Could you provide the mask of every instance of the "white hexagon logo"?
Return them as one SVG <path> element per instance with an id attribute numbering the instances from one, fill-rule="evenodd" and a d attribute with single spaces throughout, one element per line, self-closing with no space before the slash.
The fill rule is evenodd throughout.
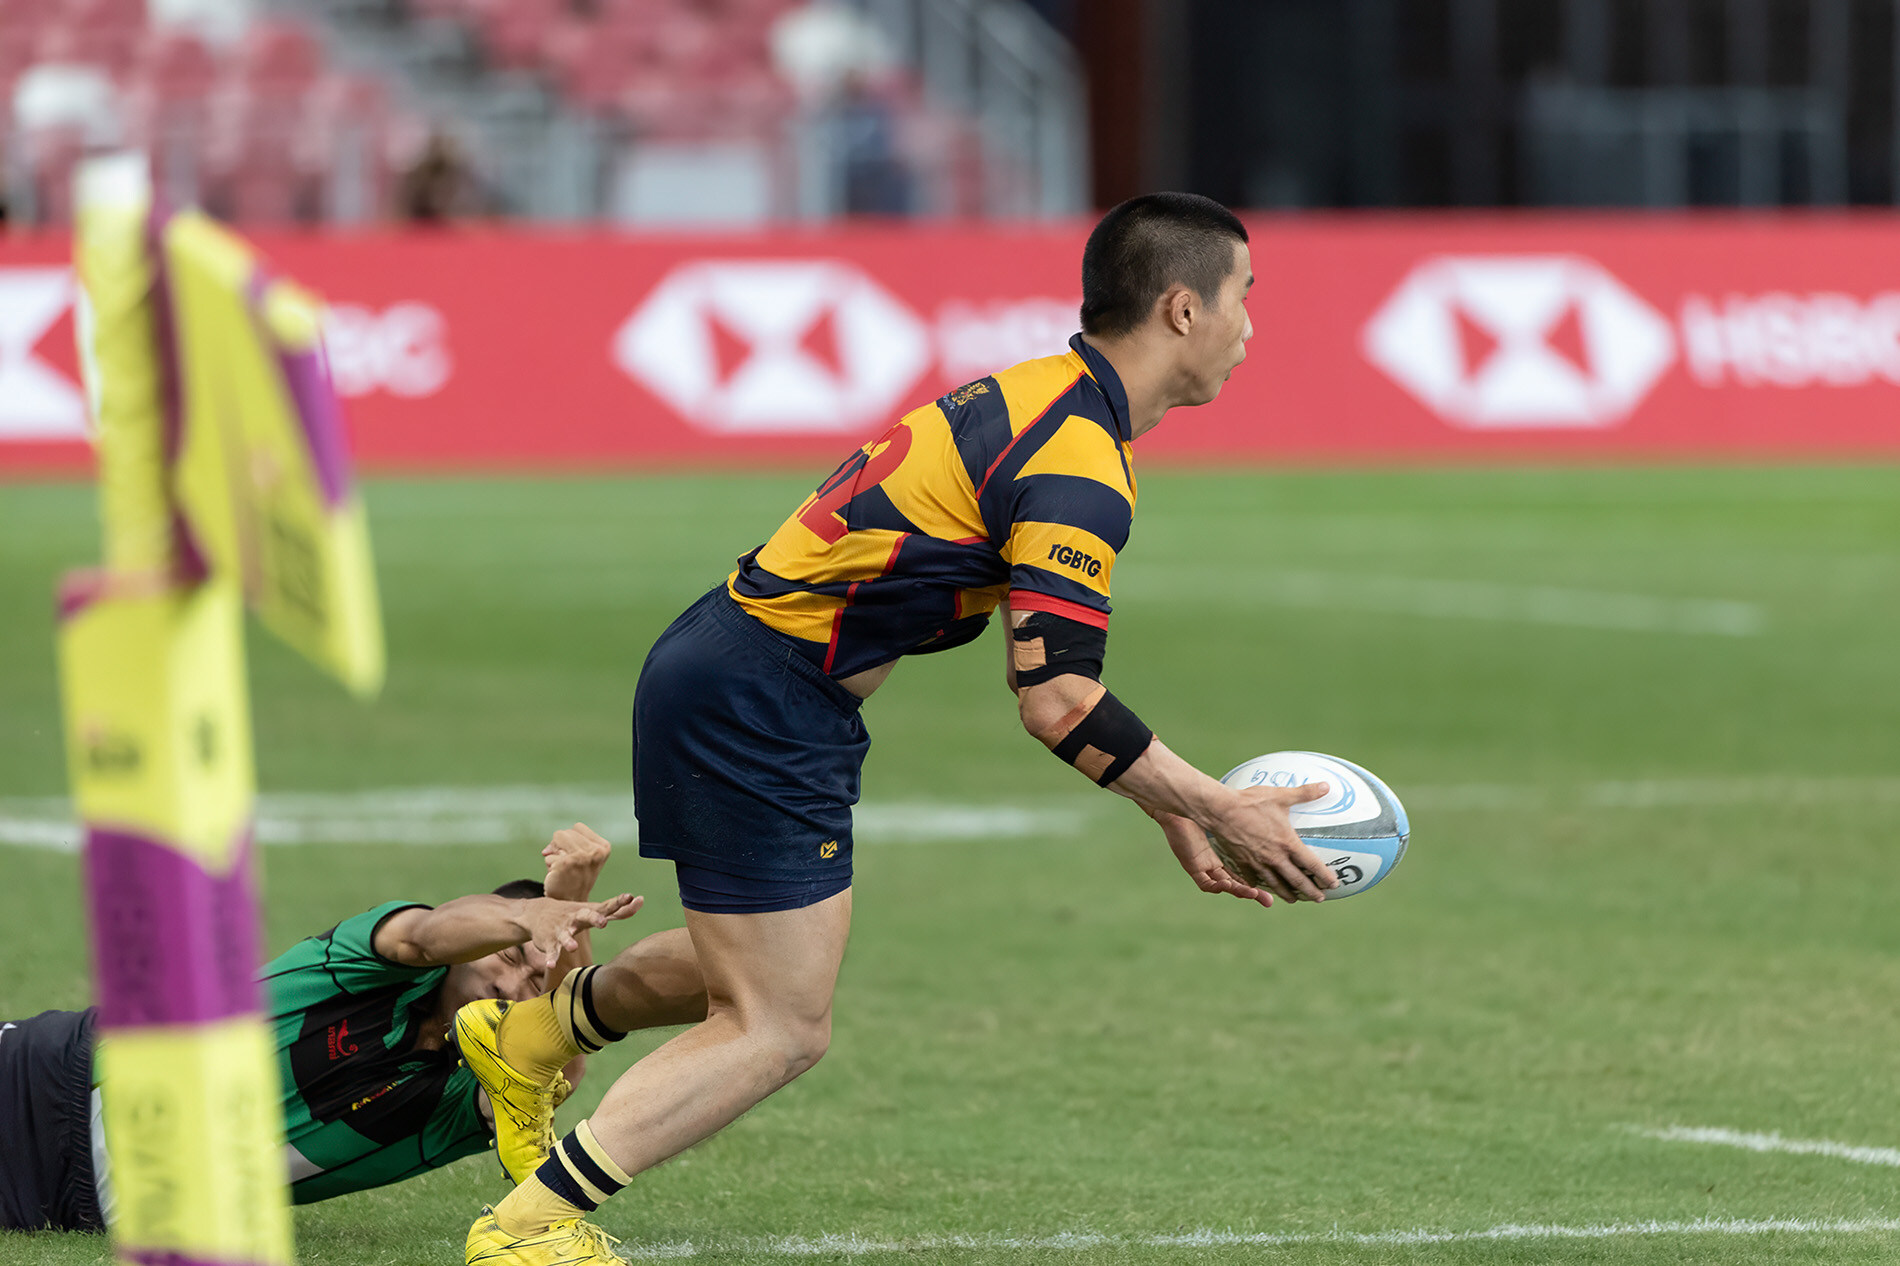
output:
<path id="1" fill-rule="evenodd" d="M 1472 429 L 1604 428 L 1623 421 L 1649 392 L 1677 355 L 1673 330 L 1665 317 L 1592 260 L 1568 255 L 1435 256 L 1416 266 L 1362 330 L 1363 355 L 1444 420 Z"/>
<path id="2" fill-rule="evenodd" d="M 731 434 L 850 433 L 887 417 L 931 361 L 928 333 L 914 312 L 853 264 L 831 261 L 697 261 L 680 266 L 667 275 L 616 332 L 611 350 L 617 366 L 661 397 L 691 423 L 709 431 Z"/>

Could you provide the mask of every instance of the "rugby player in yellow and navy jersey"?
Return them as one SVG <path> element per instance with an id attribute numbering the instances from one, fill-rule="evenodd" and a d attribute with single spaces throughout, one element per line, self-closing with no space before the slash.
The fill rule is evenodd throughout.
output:
<path id="1" fill-rule="evenodd" d="M 479 1001 L 457 1014 L 461 1050 L 497 1105 L 498 1148 L 518 1187 L 470 1228 L 465 1261 L 490 1266 L 581 1266 L 614 1262 L 611 1238 L 583 1218 L 636 1175 L 717 1131 L 817 1062 L 828 1046 L 833 991 L 851 920 L 851 814 L 869 741 L 858 708 L 904 657 L 969 643 L 1000 610 L 1006 631 L 1007 671 L 1024 727 L 1059 757 L 1152 815 L 1182 866 L 1203 891 L 1256 901 L 1320 899 L 1338 880 L 1290 828 L 1288 806 L 1325 794 L 1326 787 L 1230 789 L 1177 757 L 1101 683 L 1113 566 L 1128 539 L 1137 493 L 1133 444 L 1174 406 L 1207 404 L 1243 359 L 1252 330 L 1244 305 L 1253 277 L 1245 227 L 1221 205 L 1189 194 L 1156 194 L 1118 205 L 1096 226 L 1083 252 L 1081 330 L 1064 355 L 1027 362 L 962 387 L 907 415 L 838 466 L 770 539 L 665 631 L 649 654 L 635 694 L 633 766 L 642 855 L 673 860 L 709 1002 L 708 1018 L 639 1061 L 610 1089 L 594 1115 L 544 1153 L 549 1097 L 561 1064 L 618 1037 L 631 1017 L 617 1012 L 613 965 L 572 972 L 554 992 L 529 1002 Z M 1224 838 L 1240 874 L 1222 867 L 1206 836 Z"/>

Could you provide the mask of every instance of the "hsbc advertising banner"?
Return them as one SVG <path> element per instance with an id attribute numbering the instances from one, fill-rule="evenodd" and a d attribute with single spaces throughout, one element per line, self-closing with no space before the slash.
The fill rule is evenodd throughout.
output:
<path id="1" fill-rule="evenodd" d="M 1194 461 L 1352 461 L 1681 457 L 1900 457 L 1900 219 L 1871 215 L 1787 218 L 1528 216 L 1275 217 L 1251 222 L 1256 277 L 1249 356 L 1214 405 L 1176 412 L 1139 446 L 1142 456 Z M 363 464 L 380 470 L 518 470 L 833 459 L 907 410 L 954 386 L 1025 358 L 1059 352 L 1075 325 L 1084 224 L 1051 228 L 860 227 L 728 237 L 475 229 L 410 235 L 263 236 L 258 243 L 281 269 L 331 300 L 328 355 Z M 66 241 L 0 238 L 0 473 L 83 471 L 89 460 Z"/>

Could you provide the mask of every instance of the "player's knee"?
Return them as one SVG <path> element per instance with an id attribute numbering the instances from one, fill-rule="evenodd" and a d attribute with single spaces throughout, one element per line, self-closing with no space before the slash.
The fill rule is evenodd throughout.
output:
<path id="1" fill-rule="evenodd" d="M 822 1017 L 802 1018 L 788 1026 L 783 1047 L 789 1073 L 788 1080 L 801 1074 L 817 1064 L 828 1051 L 831 1037 L 831 1016 L 827 1011 Z"/>
<path id="2" fill-rule="evenodd" d="M 734 1017 L 746 1031 L 769 1063 L 781 1085 L 791 1081 L 818 1063 L 828 1050 L 831 1033 L 831 1016 L 828 1008 L 823 1013 L 803 1014 L 792 1011 L 734 1008 Z M 724 1009 L 715 1004 L 714 1012 Z"/>

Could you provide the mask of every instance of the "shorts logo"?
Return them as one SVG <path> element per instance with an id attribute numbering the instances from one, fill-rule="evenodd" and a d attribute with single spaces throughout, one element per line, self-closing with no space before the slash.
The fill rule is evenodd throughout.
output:
<path id="1" fill-rule="evenodd" d="M 1092 578 L 1099 576 L 1102 566 L 1101 562 L 1090 555 L 1066 545 L 1052 545 L 1047 558 L 1067 567 L 1082 571 Z"/>
<path id="2" fill-rule="evenodd" d="M 355 1054 L 359 1048 L 357 1044 L 348 1042 L 348 1021 L 344 1020 L 341 1024 L 330 1026 L 327 1033 L 327 1048 L 328 1058 L 333 1061 Z"/>
<path id="3" fill-rule="evenodd" d="M 830 859 L 836 857 L 838 846 L 837 840 L 833 840 L 820 845 L 819 851 L 821 858 Z"/>

